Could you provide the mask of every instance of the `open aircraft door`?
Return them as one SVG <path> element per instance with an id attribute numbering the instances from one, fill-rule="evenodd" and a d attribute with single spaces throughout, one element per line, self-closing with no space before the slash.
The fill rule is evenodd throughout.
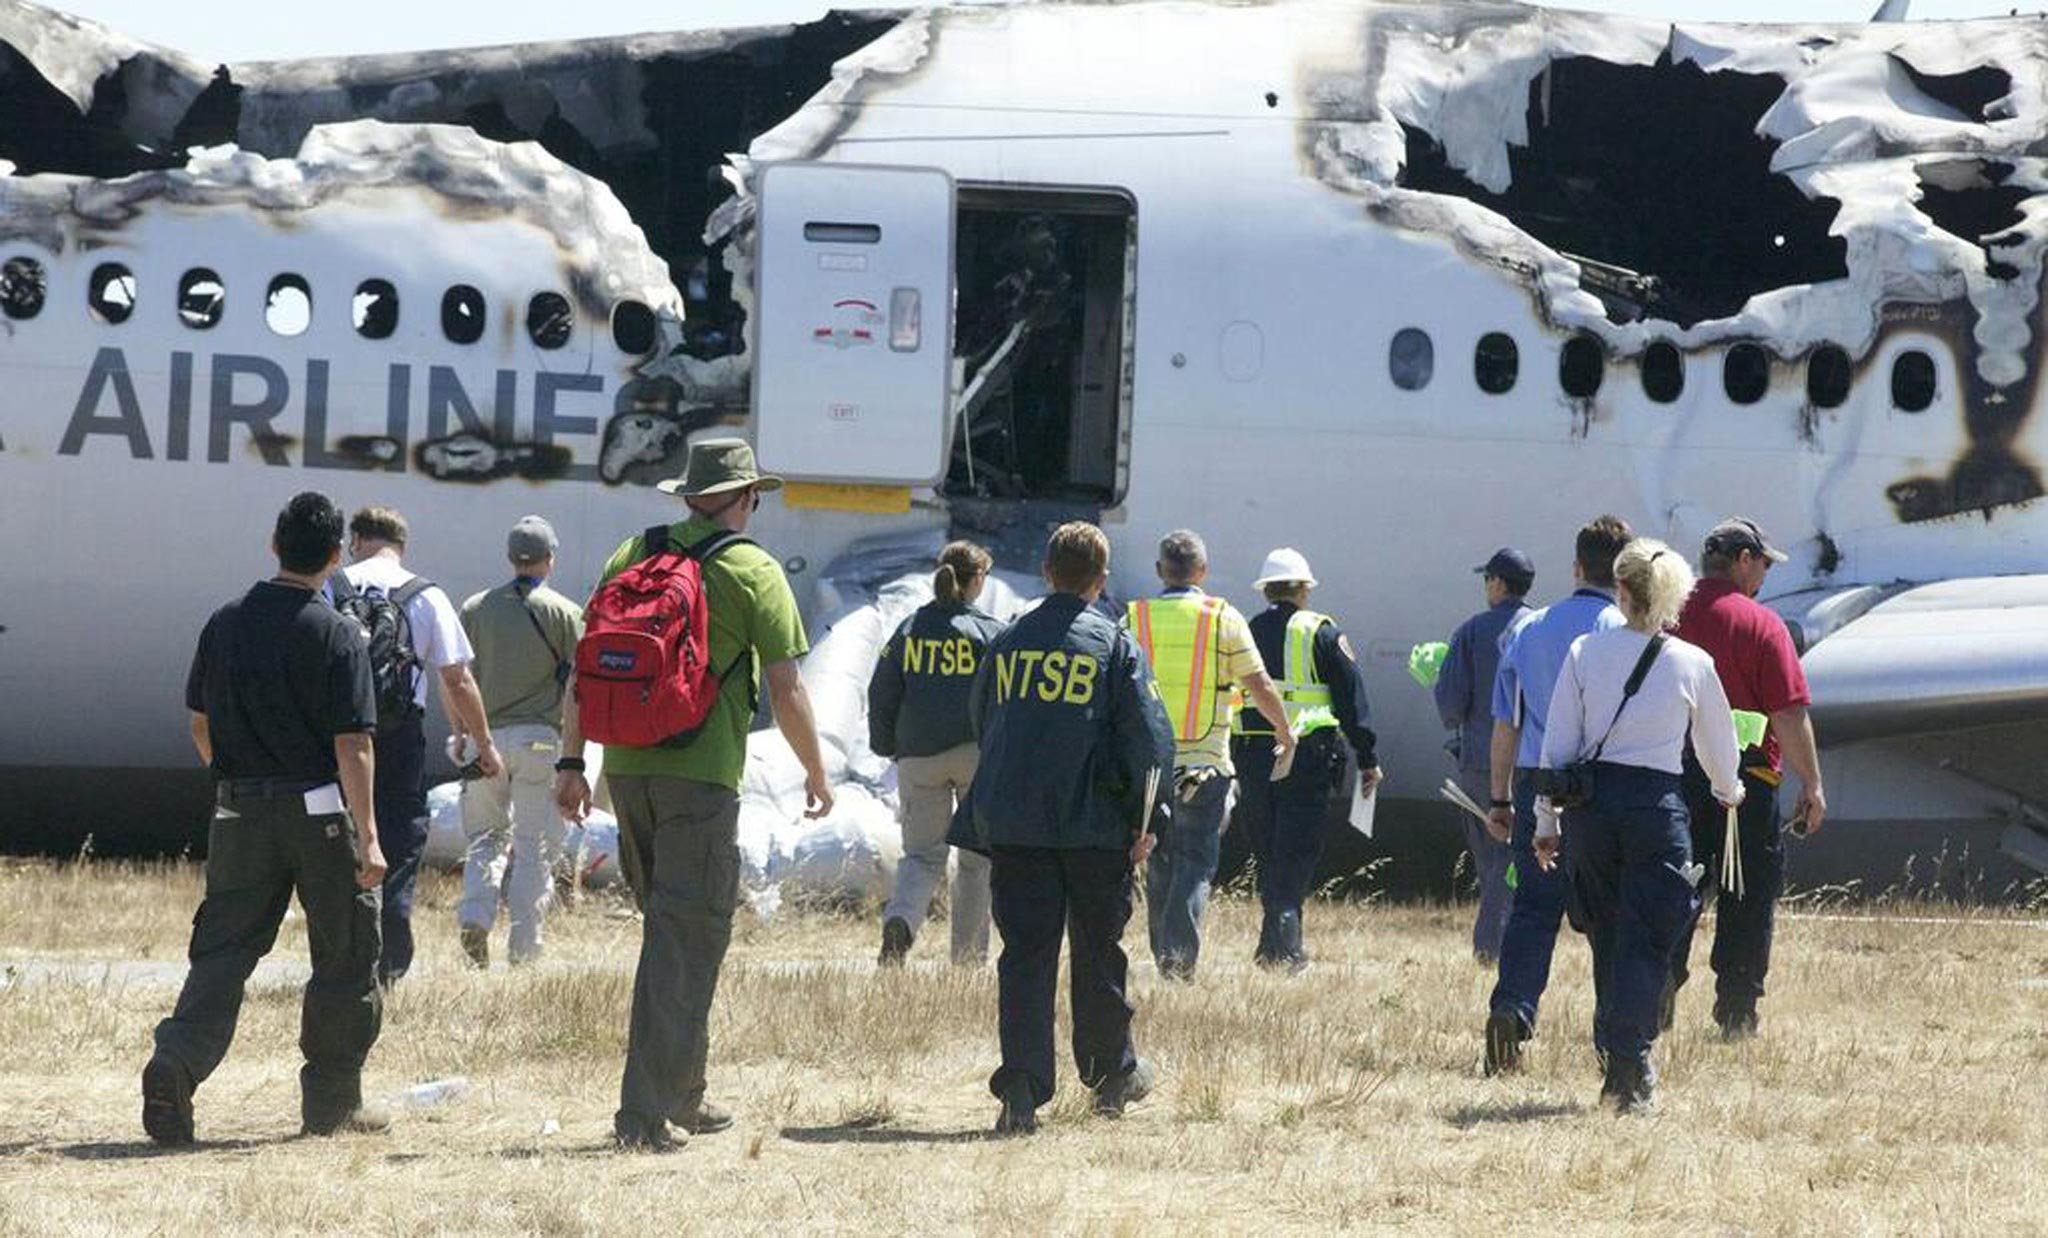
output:
<path id="1" fill-rule="evenodd" d="M 945 475 L 950 445 L 955 202 L 953 181 L 944 170 L 792 161 L 765 168 L 759 183 L 752 413 L 756 446 L 764 468 L 806 481 L 899 486 L 935 485 Z"/>

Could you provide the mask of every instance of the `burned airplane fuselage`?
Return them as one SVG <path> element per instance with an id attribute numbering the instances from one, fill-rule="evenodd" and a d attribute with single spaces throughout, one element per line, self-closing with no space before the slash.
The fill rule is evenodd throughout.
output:
<path id="1" fill-rule="evenodd" d="M 1124 563 L 1144 563 L 1159 530 L 1189 523 L 1208 533 L 1220 588 L 1237 594 L 1272 545 L 1300 546 L 1328 582 L 1319 598 L 1356 634 L 1394 768 L 1433 788 L 1439 727 L 1399 669 L 1409 644 L 1439 637 L 1474 604 L 1455 565 L 1511 539 L 1537 555 L 1540 593 L 1560 584 L 1572 528 L 1599 509 L 1684 545 L 1737 509 L 1795 544 L 1773 594 L 2037 571 L 2042 551 L 2042 248 L 2048 237 L 2048 38 L 2034 21 L 1783 28 L 1651 23 L 1509 5 L 1365 3 L 1027 5 L 832 17 L 806 26 L 214 68 L 7 0 L 0 29 L 0 368 L 11 390 L 37 394 L 0 410 L 0 478 L 98 539 L 165 509 L 203 513 L 202 542 L 248 546 L 188 580 L 192 623 L 259 558 L 248 515 L 302 484 L 420 509 L 428 571 L 466 581 L 491 561 L 502 518 L 568 511 L 584 576 L 617 536 L 668 511 L 643 490 L 696 427 L 748 417 L 758 166 L 780 160 L 942 167 L 956 183 L 958 409 L 950 473 L 896 522 L 979 530 L 1024 546 L 1054 514 L 1101 515 Z M 56 692 L 97 647 L 128 642 L 127 664 L 173 667 L 101 686 L 139 705 L 120 739 L 86 723 L 6 739 L 8 765 L 176 763 L 176 638 L 138 649 L 124 626 L 62 633 L 0 613 L 0 680 Z M 811 564 L 883 526 L 879 516 L 771 507 L 764 539 Z M 270 324 L 273 294 L 312 302 L 303 335 Z M 113 481 L 126 497 L 98 507 L 74 496 Z M 829 304 L 810 328 L 850 348 Z M 0 570 L 34 573 L 20 543 Z M 2043 796 L 2034 773 L 1995 779 Z"/>

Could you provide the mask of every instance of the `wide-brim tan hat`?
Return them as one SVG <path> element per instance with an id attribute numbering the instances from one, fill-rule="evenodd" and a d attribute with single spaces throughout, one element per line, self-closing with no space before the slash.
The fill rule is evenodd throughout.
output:
<path id="1" fill-rule="evenodd" d="M 759 472 L 751 445 L 737 437 L 699 441 L 691 446 L 684 472 L 681 476 L 656 483 L 657 490 L 687 498 L 711 495 L 753 486 L 765 492 L 780 489 L 784 483 L 783 478 Z"/>

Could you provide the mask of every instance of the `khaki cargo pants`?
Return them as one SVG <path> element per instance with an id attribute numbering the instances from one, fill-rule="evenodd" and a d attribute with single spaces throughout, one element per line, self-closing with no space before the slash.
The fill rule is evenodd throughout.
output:
<path id="1" fill-rule="evenodd" d="M 740 860 L 737 844 L 739 801 L 736 791 L 718 785 L 677 777 L 607 774 L 620 831 L 620 865 L 643 915 L 643 938 L 634 984 L 626 1066 L 622 1080 L 618 1126 L 646 1130 L 661 1120 L 681 1121 L 697 1109 L 705 1093 L 709 1011 L 730 939 L 739 890 Z"/>

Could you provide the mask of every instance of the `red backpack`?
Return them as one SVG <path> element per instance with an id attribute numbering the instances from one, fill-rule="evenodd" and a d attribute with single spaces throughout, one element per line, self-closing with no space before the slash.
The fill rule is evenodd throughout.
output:
<path id="1" fill-rule="evenodd" d="M 682 746 L 694 738 L 711 710 L 724 676 L 710 666 L 708 643 L 709 604 L 702 577 L 703 565 L 732 545 L 748 540 L 735 533 L 721 531 L 689 547 L 672 547 L 667 526 L 655 526 L 644 533 L 643 557 L 600 586 L 585 612 L 585 634 L 576 647 L 576 698 L 583 735 L 596 742 L 634 747 Z"/>

